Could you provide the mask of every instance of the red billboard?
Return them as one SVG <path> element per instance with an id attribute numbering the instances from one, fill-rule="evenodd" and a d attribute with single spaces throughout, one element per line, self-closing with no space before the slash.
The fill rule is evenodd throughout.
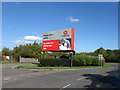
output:
<path id="1" fill-rule="evenodd" d="M 67 28 L 69 29 L 55 30 L 57 31 L 44 32 L 43 35 L 42 47 L 42 51 L 74 51 L 75 47 L 74 49 L 74 28 Z"/>

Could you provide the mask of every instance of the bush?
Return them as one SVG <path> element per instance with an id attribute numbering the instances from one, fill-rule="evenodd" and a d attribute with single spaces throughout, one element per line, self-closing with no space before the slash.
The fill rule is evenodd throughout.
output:
<path id="1" fill-rule="evenodd" d="M 76 55 L 72 58 L 74 58 L 74 63 L 73 63 L 76 67 L 76 65 L 79 66 L 79 65 L 82 66 L 80 65 L 84 66 L 87 65 L 85 66 L 95 65 L 93 66 L 101 65 L 99 59 L 98 61 L 98 56 L 94 56 L 84 55 Z M 104 60 L 102 60 L 102 65 L 104 65 Z"/>
<path id="2" fill-rule="evenodd" d="M 101 62 L 99 61 L 97 56 L 82 55 L 81 55 L 74 55 L 73 58 L 73 66 L 89 66 L 93 65 L 96 66 L 101 65 Z M 40 65 L 43 66 L 70 66 L 71 60 L 69 59 L 41 59 L 40 61 Z M 102 66 L 104 64 L 104 60 L 102 60 Z"/>
<path id="3" fill-rule="evenodd" d="M 73 58 L 73 62 L 74 60 L 73 65 L 78 66 L 86 65 L 86 63 L 84 55 L 74 55 Z"/>
<path id="4" fill-rule="evenodd" d="M 106 56 L 105 59 L 106 62 L 120 62 L 120 58 L 119 60 L 120 56 L 120 55 L 119 55 L 110 54 Z"/>
<path id="5" fill-rule="evenodd" d="M 69 57 L 65 55 L 63 55 L 59 57 L 62 59 L 69 59 Z"/>
<path id="6" fill-rule="evenodd" d="M 68 59 L 41 59 L 40 62 L 41 65 L 44 66 L 70 66 L 70 60 Z"/>

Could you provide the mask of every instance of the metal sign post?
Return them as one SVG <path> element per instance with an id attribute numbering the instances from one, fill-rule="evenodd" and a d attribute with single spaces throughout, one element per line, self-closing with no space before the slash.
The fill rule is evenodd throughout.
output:
<path id="1" fill-rule="evenodd" d="M 73 65 L 73 52 L 70 52 L 70 67 L 74 66 Z"/>

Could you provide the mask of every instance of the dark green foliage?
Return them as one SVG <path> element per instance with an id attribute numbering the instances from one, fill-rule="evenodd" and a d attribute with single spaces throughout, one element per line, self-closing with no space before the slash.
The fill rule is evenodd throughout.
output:
<path id="1" fill-rule="evenodd" d="M 108 49 L 106 50 L 102 48 L 97 49 L 95 52 L 97 54 L 103 54 L 104 57 L 106 62 L 120 62 L 120 50 L 112 50 Z"/>
<path id="2" fill-rule="evenodd" d="M 70 60 L 68 59 L 41 59 L 40 62 L 41 65 L 44 66 L 70 66 Z"/>
<path id="3" fill-rule="evenodd" d="M 97 53 L 102 54 L 106 54 L 106 50 L 105 49 L 101 47 L 101 48 L 98 49 L 94 52 Z"/>
<path id="4" fill-rule="evenodd" d="M 63 55 L 59 57 L 62 59 L 69 59 L 69 56 Z"/>
<path id="5" fill-rule="evenodd" d="M 120 62 L 120 55 L 118 55 L 110 54 L 105 57 L 106 62 Z"/>
<path id="6" fill-rule="evenodd" d="M 5 48 L 2 49 L 2 55 L 5 56 L 9 56 L 11 51 L 10 50 L 10 49 L 5 47 Z"/>
<path id="7" fill-rule="evenodd" d="M 16 46 L 13 50 L 13 57 L 17 59 L 21 56 L 21 57 L 30 58 L 36 58 L 40 59 L 41 57 L 41 44 L 39 44 L 36 42 L 32 43 L 34 44 L 29 44 Z"/>
<path id="8" fill-rule="evenodd" d="M 120 62 L 120 50 L 106 50 L 107 52 L 107 54 L 105 58 L 106 62 Z"/>

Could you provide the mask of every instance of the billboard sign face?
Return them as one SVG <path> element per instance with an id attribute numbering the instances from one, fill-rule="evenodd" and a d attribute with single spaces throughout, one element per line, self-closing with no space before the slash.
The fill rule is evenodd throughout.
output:
<path id="1" fill-rule="evenodd" d="M 44 32 L 43 35 L 42 47 L 42 51 L 74 51 L 74 28 L 67 28 L 69 29 L 55 30 L 57 31 Z"/>

